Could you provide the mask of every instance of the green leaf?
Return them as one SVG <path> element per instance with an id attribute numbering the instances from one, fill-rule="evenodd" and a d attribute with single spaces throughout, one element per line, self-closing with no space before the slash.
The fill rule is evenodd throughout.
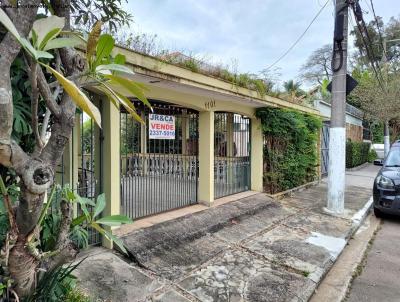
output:
<path id="1" fill-rule="evenodd" d="M 41 64 L 44 66 L 56 77 L 58 81 L 64 89 L 76 104 L 80 108 L 92 118 L 98 125 L 101 129 L 101 115 L 98 108 L 94 105 L 84 93 L 71 81 L 66 78 L 60 73 L 46 64 Z"/>
<path id="2" fill-rule="evenodd" d="M 52 54 L 46 51 L 44 51 L 38 50 L 40 51 L 36 51 L 37 55 L 37 59 L 41 58 L 45 58 L 52 59 L 55 57 Z"/>
<path id="3" fill-rule="evenodd" d="M 114 93 L 118 96 L 119 103 L 120 102 L 122 105 L 134 119 L 143 124 L 145 124 L 145 123 L 142 119 L 137 113 L 135 108 L 132 102 L 128 98 L 121 94 L 117 92 Z"/>
<path id="4" fill-rule="evenodd" d="M 0 21 L 7 30 L 21 43 L 21 37 L 18 32 L 16 28 L 11 20 L 5 12 L 0 7 Z"/>
<path id="5" fill-rule="evenodd" d="M 41 46 L 43 41 L 45 40 L 45 37 L 47 37 L 49 33 L 53 32 L 54 35 L 55 30 L 58 30 L 57 36 L 59 34 L 62 28 L 64 28 L 65 24 L 65 18 L 56 16 L 53 16 L 55 15 L 44 18 L 38 19 L 33 23 L 32 30 L 34 30 L 37 34 L 38 38 L 37 39 L 37 45 Z M 30 36 L 31 38 L 32 32 L 32 31 L 31 31 Z"/>
<path id="6" fill-rule="evenodd" d="M 20 42 L 23 48 L 36 60 L 37 60 L 38 55 L 36 50 L 34 48 L 29 41 L 24 38 L 21 38 L 19 42 Z"/>
<path id="7" fill-rule="evenodd" d="M 95 206 L 93 215 L 93 219 L 99 215 L 104 209 L 106 205 L 105 194 L 103 193 L 97 197 L 97 201 Z"/>
<path id="8" fill-rule="evenodd" d="M 113 215 L 111 216 L 107 216 L 95 221 L 96 223 L 105 225 L 110 226 L 119 226 L 123 224 L 127 224 L 132 223 L 132 220 L 129 218 L 123 215 Z"/>
<path id="9" fill-rule="evenodd" d="M 35 31 L 33 29 L 32 31 L 32 43 L 35 48 L 37 48 L 37 41 L 38 37 Z"/>
<path id="10" fill-rule="evenodd" d="M 86 220 L 89 222 L 93 221 L 92 220 L 91 216 L 87 208 L 85 203 L 81 203 L 81 205 L 80 203 L 81 209 L 86 217 Z"/>
<path id="11" fill-rule="evenodd" d="M 96 58 L 94 66 L 95 67 L 101 64 L 102 60 L 107 57 L 110 56 L 112 50 L 114 46 L 115 41 L 113 37 L 111 35 L 107 34 L 102 34 L 104 35 L 101 35 L 98 41 L 96 48 Z"/>
<path id="12" fill-rule="evenodd" d="M 113 241 L 113 243 L 117 245 L 117 246 L 123 253 L 127 254 L 127 251 L 124 244 L 122 240 L 109 232 L 105 230 L 106 236 Z"/>
<path id="13" fill-rule="evenodd" d="M 114 58 L 114 63 L 117 64 L 124 65 L 126 62 L 126 58 L 125 56 L 121 54 L 117 54 Z"/>
<path id="14" fill-rule="evenodd" d="M 94 207 L 96 206 L 96 205 L 91 199 L 79 196 L 79 199 L 78 200 L 80 204 L 85 203 L 83 204 L 88 205 Z"/>
<path id="15" fill-rule="evenodd" d="M 70 37 L 72 38 L 57 38 L 50 41 L 46 44 L 43 50 L 47 51 L 48 50 L 61 48 L 68 47 L 75 47 L 78 45 L 82 44 L 82 43 L 79 39 L 75 37 Z"/>
<path id="16" fill-rule="evenodd" d="M 71 224 L 71 228 L 76 227 L 74 226 L 80 225 L 85 221 L 87 220 L 86 215 L 87 214 L 83 214 L 83 215 L 77 217 L 72 220 Z"/>
<path id="17" fill-rule="evenodd" d="M 102 73 L 100 72 L 106 70 L 111 71 L 115 71 L 127 73 L 133 75 L 134 73 L 131 69 L 126 66 L 118 64 L 107 64 L 105 65 L 100 65 L 96 67 L 96 71 Z"/>
<path id="18" fill-rule="evenodd" d="M 101 234 L 110 240 L 117 245 L 120 250 L 124 253 L 127 254 L 127 251 L 121 239 L 118 238 L 110 232 L 104 229 L 99 225 L 95 222 L 93 222 L 89 225 L 96 230 Z"/>
<path id="19" fill-rule="evenodd" d="M 145 96 L 141 87 L 140 87 L 133 81 L 126 78 L 121 77 L 114 75 L 105 75 L 103 76 L 109 79 L 110 79 L 112 84 L 116 84 L 121 86 L 127 90 L 134 96 L 135 96 L 153 111 L 153 110 L 149 102 Z"/>
<path id="20" fill-rule="evenodd" d="M 134 106 L 130 100 L 122 94 L 118 93 L 115 91 L 110 87 L 104 83 L 102 83 L 103 87 L 97 87 L 106 94 L 111 102 L 118 108 L 119 108 L 119 104 L 120 104 L 130 113 L 132 117 L 141 123 L 144 124 L 144 122 L 141 117 L 137 114 Z"/>
<path id="21" fill-rule="evenodd" d="M 45 46 L 52 40 L 58 36 L 61 31 L 61 28 L 55 28 L 53 29 L 47 33 L 41 42 L 39 46 L 40 51 L 41 50 L 45 50 Z"/>

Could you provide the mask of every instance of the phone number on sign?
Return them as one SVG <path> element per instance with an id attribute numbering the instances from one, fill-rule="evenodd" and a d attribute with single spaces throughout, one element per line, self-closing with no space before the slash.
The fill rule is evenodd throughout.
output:
<path id="1" fill-rule="evenodd" d="M 157 136 L 170 137 L 174 137 L 175 135 L 175 131 L 161 130 L 150 130 L 150 136 Z"/>

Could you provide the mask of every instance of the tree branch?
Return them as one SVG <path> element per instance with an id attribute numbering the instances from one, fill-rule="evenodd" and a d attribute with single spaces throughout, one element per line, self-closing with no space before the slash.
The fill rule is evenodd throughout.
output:
<path id="1" fill-rule="evenodd" d="M 41 140 L 39 132 L 38 111 L 39 99 L 39 95 L 37 79 L 37 69 L 38 65 L 36 61 L 32 61 L 32 63 L 30 67 L 29 77 L 31 84 L 31 106 L 32 116 L 31 120 L 32 126 L 32 131 L 33 131 L 36 143 L 34 154 L 39 154 L 43 147 L 43 143 Z"/>
<path id="2" fill-rule="evenodd" d="M 58 94 L 54 97 L 51 92 L 50 87 L 46 80 L 45 76 L 42 69 L 38 67 L 38 73 L 37 71 L 38 77 L 38 85 L 40 93 L 44 99 L 47 107 L 51 112 L 54 116 L 59 117 L 61 113 L 61 109 L 60 107 L 55 100 L 56 100 Z M 58 91 L 59 93 L 59 90 L 55 90 Z"/>
<path id="3" fill-rule="evenodd" d="M 78 251 L 71 241 L 69 237 L 70 227 L 72 220 L 72 209 L 71 205 L 68 201 L 62 200 L 60 205 L 62 218 L 61 217 L 60 230 L 58 236 L 55 250 L 60 252 L 49 259 L 48 263 L 46 265 L 46 269 L 51 270 L 56 267 L 57 267 L 66 262 L 74 259 L 78 253 Z"/>

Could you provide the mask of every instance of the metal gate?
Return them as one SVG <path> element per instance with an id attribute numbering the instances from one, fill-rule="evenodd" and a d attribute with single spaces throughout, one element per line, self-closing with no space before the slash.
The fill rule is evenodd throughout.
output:
<path id="1" fill-rule="evenodd" d="M 80 196 L 90 199 L 95 202 L 98 195 L 102 193 L 101 182 L 99 179 L 101 179 L 101 154 L 100 131 L 97 125 L 95 125 L 92 119 L 85 113 L 80 113 L 80 137 L 78 171 L 78 180 L 77 191 Z M 88 227 L 87 229 L 88 235 L 88 243 L 91 245 L 101 244 L 101 235 L 93 229 Z M 78 215 L 84 214 L 78 206 Z M 91 213 L 94 209 L 88 205 L 88 209 Z"/>
<path id="2" fill-rule="evenodd" d="M 328 175 L 329 155 L 329 133 L 330 123 L 329 121 L 323 123 L 321 139 L 321 176 L 326 176 Z"/>
<path id="3" fill-rule="evenodd" d="M 123 213 L 132 218 L 142 217 L 197 203 L 198 175 L 198 112 L 193 110 L 161 102 L 152 101 L 153 113 L 146 107 L 135 100 L 134 104 L 138 113 L 145 122 L 145 125 L 141 124 L 133 119 L 127 112 L 121 111 L 121 205 Z M 174 127 L 174 134 L 170 133 L 165 137 L 156 137 L 152 129 L 154 124 L 149 122 L 149 114 L 153 114 L 151 118 L 167 119 L 173 121 Z"/>
<path id="4" fill-rule="evenodd" d="M 250 119 L 241 115 L 232 113 L 216 112 L 214 119 L 215 142 L 214 157 L 214 198 L 218 198 L 229 195 L 245 191 L 250 189 Z"/>

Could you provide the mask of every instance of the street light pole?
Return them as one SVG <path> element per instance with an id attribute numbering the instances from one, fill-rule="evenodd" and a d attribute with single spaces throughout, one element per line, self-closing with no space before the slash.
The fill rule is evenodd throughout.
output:
<path id="1" fill-rule="evenodd" d="M 330 128 L 329 147 L 328 189 L 327 206 L 326 211 L 336 214 L 343 214 L 344 210 L 345 174 L 345 159 L 346 137 L 345 119 L 346 97 L 347 52 L 348 34 L 348 6 L 345 0 L 337 0 L 335 9 L 336 13 L 335 24 L 334 44 L 333 48 L 334 54 L 333 62 L 332 93 L 331 116 Z"/>

